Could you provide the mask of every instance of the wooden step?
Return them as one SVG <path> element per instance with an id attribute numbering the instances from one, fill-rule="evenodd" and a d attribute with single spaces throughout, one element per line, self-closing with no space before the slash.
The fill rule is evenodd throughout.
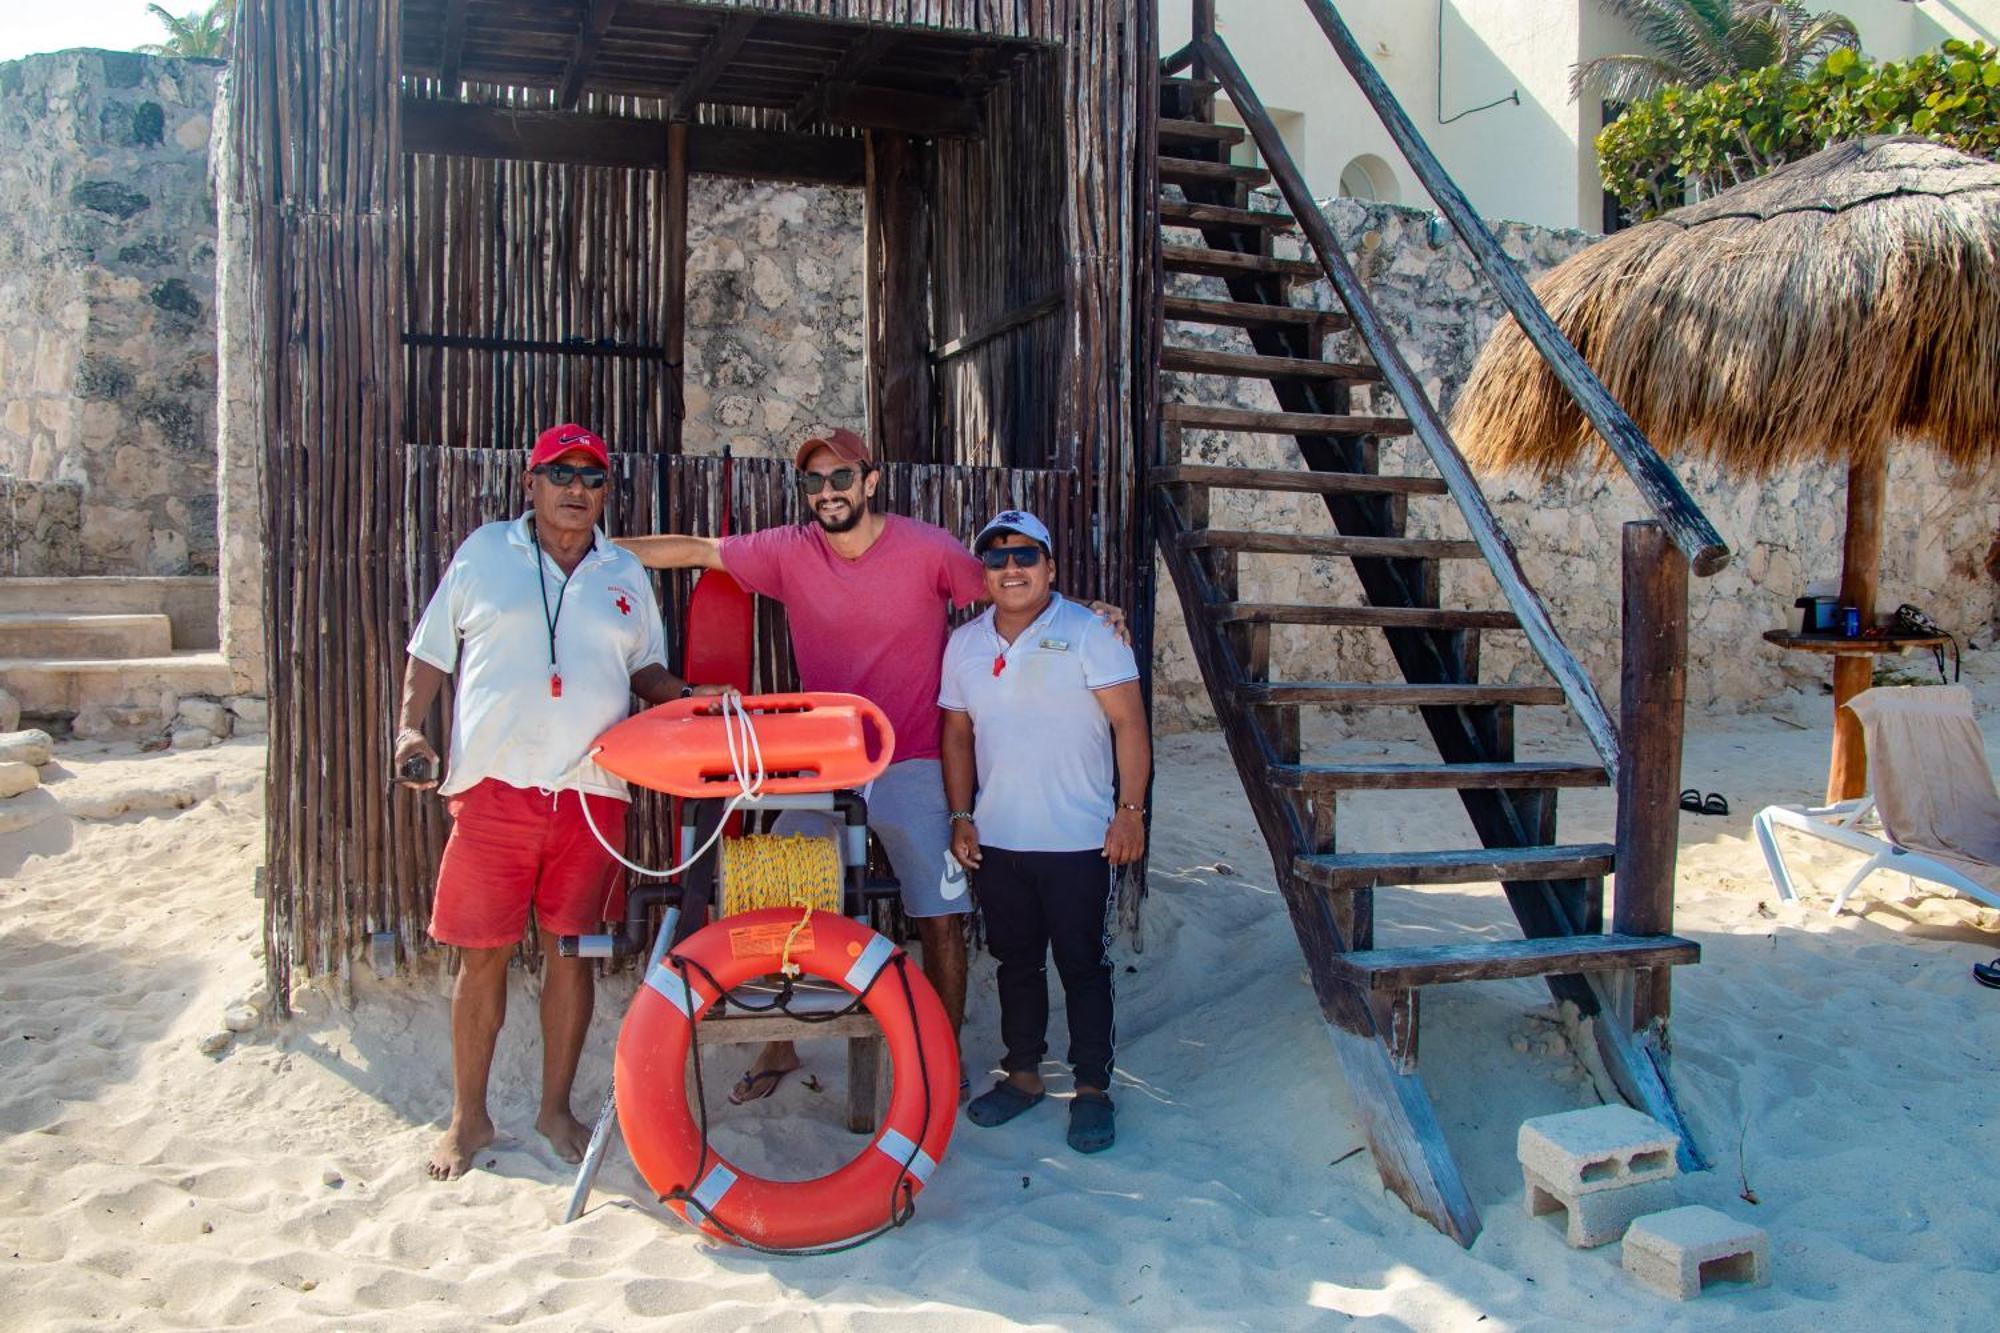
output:
<path id="1" fill-rule="evenodd" d="M 1182 346 L 1162 347 L 1162 368 L 1185 373 L 1268 379 L 1307 379 L 1353 383 L 1379 382 L 1382 377 L 1378 368 L 1372 365 L 1230 352 Z"/>
<path id="2" fill-rule="evenodd" d="M 1429 477 L 1319 471 L 1300 469 L 1264 469 L 1185 464 L 1154 468 L 1149 476 L 1154 485 L 1186 485 L 1230 489 L 1322 494 L 1347 493 L 1433 495 L 1448 494 L 1448 486 L 1441 478 Z"/>
<path id="3" fill-rule="evenodd" d="M 1159 178 L 1163 184 L 1260 187 L 1270 183 L 1271 177 L 1267 169 L 1166 156 L 1157 158 Z"/>
<path id="4" fill-rule="evenodd" d="M 1328 968 L 1336 975 L 1368 991 L 1401 990 L 1446 983 L 1694 964 L 1699 961 L 1700 947 L 1696 942 L 1675 936 L 1609 935 L 1559 936 L 1524 940 L 1484 941 L 1406 948 L 1380 949 L 1332 955 Z"/>
<path id="5" fill-rule="evenodd" d="M 1421 706 L 1542 706 L 1563 704 L 1566 698 L 1559 686 L 1494 684 L 1412 684 L 1364 682 L 1295 681 L 1291 682 L 1257 682 L 1238 687 L 1238 695 L 1245 703 L 1272 705 L 1320 704 L 1354 706 L 1412 707 Z"/>
<path id="6" fill-rule="evenodd" d="M 1162 144 L 1205 145 L 1221 145 L 1232 146 L 1243 143 L 1248 133 L 1240 127 L 1215 124 L 1202 121 L 1168 118 L 1162 117 L 1158 123 L 1158 138 Z"/>
<path id="7" fill-rule="evenodd" d="M 1295 230 L 1298 224 L 1290 214 L 1252 209 L 1241 209 L 1214 204 L 1194 203 L 1170 199 L 1159 202 L 1161 224 L 1169 226 L 1194 227 L 1202 226 L 1268 230 L 1273 232 Z"/>
<path id="8" fill-rule="evenodd" d="M 1616 848 L 1610 844 L 1579 844 L 1506 848 L 1481 848 L 1427 852 L 1331 853 L 1295 857 L 1294 872 L 1320 889 L 1339 892 L 1383 886 L 1590 879 L 1612 874 Z"/>
<path id="9" fill-rule="evenodd" d="M 1194 323 L 1252 328 L 1259 327 L 1303 328 L 1316 326 L 1326 331 L 1337 331 L 1349 328 L 1350 320 L 1344 313 L 1250 302 L 1208 300 L 1170 294 L 1163 299 L 1166 319 Z"/>
<path id="10" fill-rule="evenodd" d="M 1265 623 L 1394 629 L 1455 630 L 1466 629 L 1499 630 L 1520 628 L 1517 617 L 1510 611 L 1482 610 L 1237 602 L 1221 604 L 1213 609 L 1217 623 Z"/>
<path id="11" fill-rule="evenodd" d="M 1471 541 L 1437 539 L 1283 533 L 1248 530 L 1204 529 L 1184 534 L 1180 539 L 1183 547 L 1230 550 L 1249 553 L 1405 559 L 1480 559 L 1479 547 Z"/>
<path id="12" fill-rule="evenodd" d="M 1162 405 L 1162 420 L 1174 424 L 1216 430 L 1298 435 L 1353 436 L 1400 436 L 1410 434 L 1412 428 L 1407 418 L 1268 411 L 1217 406 L 1197 403 L 1167 403 Z"/>
<path id="13" fill-rule="evenodd" d="M 1311 792 L 1350 790 L 1486 789 L 1521 789 L 1608 786 L 1608 776 L 1601 764 L 1555 761 L 1450 764 L 1432 763 L 1271 764 L 1271 781 L 1280 787 Z"/>
<path id="14" fill-rule="evenodd" d="M 1162 91 L 1173 90 L 1189 92 L 1199 96 L 1212 96 L 1221 90 L 1219 81 L 1180 76 L 1168 76 L 1160 78 L 1159 85 Z"/>
<path id="15" fill-rule="evenodd" d="M 1319 277 L 1318 265 L 1309 261 L 1280 259 L 1267 256 L 1188 246 L 1162 246 L 1163 267 L 1169 272 L 1226 277 L 1244 277 L 1264 275 L 1307 280 Z"/>

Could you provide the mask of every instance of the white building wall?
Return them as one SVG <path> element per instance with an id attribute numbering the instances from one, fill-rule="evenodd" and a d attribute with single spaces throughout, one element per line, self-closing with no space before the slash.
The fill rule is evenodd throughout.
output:
<path id="1" fill-rule="evenodd" d="M 1337 7 L 1412 119 L 1480 213 L 1552 226 L 1600 229 L 1602 198 L 1592 143 L 1602 121 L 1595 100 L 1570 101 L 1567 84 L 1572 65 L 1590 56 L 1642 49 L 1629 32 L 1594 0 L 1343 0 Z M 1303 4 L 1295 0 L 1219 0 L 1218 29 L 1271 109 L 1316 194 L 1337 195 L 1343 171 L 1360 158 L 1374 168 L 1386 201 L 1428 208 L 1431 202 L 1354 86 Z M 1815 8 L 1834 8 L 1856 21 L 1866 52 L 1879 59 L 1903 59 L 1953 36 L 2000 42 L 2000 0 L 1812 0 Z M 1183 0 L 1160 0 L 1161 53 L 1177 49 L 1189 39 L 1191 6 Z M 1468 109 L 1512 95 L 1519 99 L 1465 115 Z M 1219 105 L 1219 119 L 1234 119 Z"/>

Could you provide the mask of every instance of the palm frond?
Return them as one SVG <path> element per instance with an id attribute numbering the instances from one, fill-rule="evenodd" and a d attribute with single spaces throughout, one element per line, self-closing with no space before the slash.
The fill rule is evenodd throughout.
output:
<path id="1" fill-rule="evenodd" d="M 1570 84 L 1572 101 L 1587 91 L 1604 101 L 1629 103 L 1648 97 L 1667 87 L 1680 85 L 1686 81 L 1680 67 L 1658 57 L 1638 54 L 1615 54 L 1591 59 L 1572 66 Z"/>

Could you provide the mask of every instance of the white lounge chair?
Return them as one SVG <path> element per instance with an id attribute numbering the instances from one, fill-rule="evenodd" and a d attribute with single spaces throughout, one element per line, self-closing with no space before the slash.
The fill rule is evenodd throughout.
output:
<path id="1" fill-rule="evenodd" d="M 1859 694 L 1847 704 L 1863 728 L 1872 787 L 1870 795 L 1824 807 L 1771 805 L 1757 813 L 1752 823 L 1780 897 L 1793 902 L 1798 896 L 1774 834 L 1780 825 L 1871 855 L 1834 898 L 1831 914 L 1838 915 L 1861 882 L 1877 870 L 1891 870 L 1938 885 L 2000 910 L 2000 801 L 1974 716 L 1969 691 L 1959 686 L 1878 687 Z"/>

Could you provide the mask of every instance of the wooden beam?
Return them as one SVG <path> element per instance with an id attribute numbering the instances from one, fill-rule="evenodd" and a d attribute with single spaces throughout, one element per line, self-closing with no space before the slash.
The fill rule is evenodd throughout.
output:
<path id="1" fill-rule="evenodd" d="M 791 126 L 795 131 L 809 128 L 821 118 L 838 91 L 844 95 L 858 77 L 882 58 L 897 40 L 893 33 L 880 29 L 872 29 L 858 36 L 827 70 L 824 76 L 808 90 L 791 112 Z"/>
<path id="2" fill-rule="evenodd" d="M 663 121 L 546 110 L 523 110 L 405 97 L 402 118 L 402 151 L 664 171 L 667 165 L 667 142 Z M 712 126 L 691 126 L 688 138 L 688 171 L 693 174 L 858 187 L 864 180 L 864 149 L 858 139 Z"/>
<path id="3" fill-rule="evenodd" d="M 588 6 L 579 26 L 578 36 L 560 85 L 558 103 L 564 110 L 573 110 L 579 101 L 587 76 L 601 46 L 605 35 L 620 5 L 620 0 L 589 0 Z"/>
<path id="4" fill-rule="evenodd" d="M 689 170 L 691 174 L 860 188 L 865 182 L 865 149 L 861 139 L 718 126 L 692 125 L 689 138 Z"/>
<path id="5" fill-rule="evenodd" d="M 440 81 L 448 91 L 459 86 L 465 34 L 468 0 L 449 0 L 443 27 Z"/>
<path id="6" fill-rule="evenodd" d="M 672 454 L 682 452 L 682 427 L 684 419 L 684 358 L 688 244 L 689 164 L 690 125 L 684 121 L 672 121 L 667 127 L 666 218 L 668 253 L 665 280 L 667 305 L 664 333 L 668 371 L 666 378 L 667 409 L 666 448 Z"/>
<path id="7" fill-rule="evenodd" d="M 1848 472 L 1845 527 L 1843 539 L 1840 605 L 1857 607 L 1861 627 L 1873 626 L 1883 543 L 1887 461 L 1886 453 L 1878 452 L 1874 457 L 1853 461 Z M 1860 797 L 1867 791 L 1867 761 L 1864 737 L 1858 721 L 1845 707 L 1848 701 L 1871 686 L 1875 662 L 1872 655 L 1835 656 L 1833 673 L 1835 722 L 1826 798 L 1829 804 Z"/>
<path id="8" fill-rule="evenodd" d="M 928 356 L 929 222 L 923 145 L 905 135 L 879 132 L 868 135 L 866 197 L 868 353 L 870 424 L 880 457 L 892 461 L 936 462 L 931 417 L 931 374 Z"/>
<path id="9" fill-rule="evenodd" d="M 1619 721 L 1625 762 L 1619 770 L 1616 821 L 1617 855 L 1613 931 L 1628 936 L 1669 935 L 1673 928 L 1679 811 L 1677 801 L 1681 771 L 1689 625 L 1688 561 L 1656 522 L 1631 522 L 1623 526 L 1622 650 Z M 1670 971 L 1660 968 L 1636 973 L 1630 1022 L 1636 1031 L 1664 1025 L 1670 1008 Z"/>
<path id="10" fill-rule="evenodd" d="M 757 23 L 757 14 L 735 15 L 721 23 L 704 48 L 690 74 L 673 93 L 670 109 L 671 118 L 678 120 L 688 118 L 707 91 L 735 58 Z"/>
<path id="11" fill-rule="evenodd" d="M 946 342 L 930 352 L 932 363 L 942 363 L 960 356 L 1001 336 L 1058 312 L 1064 307 L 1061 293 L 1054 293 L 1011 311 L 978 330 Z"/>

